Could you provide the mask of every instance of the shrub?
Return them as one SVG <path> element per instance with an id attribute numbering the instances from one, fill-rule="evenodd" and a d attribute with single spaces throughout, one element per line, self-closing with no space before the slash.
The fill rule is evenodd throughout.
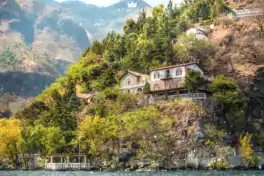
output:
<path id="1" fill-rule="evenodd" d="M 225 160 L 221 158 L 219 159 L 218 159 L 211 161 L 208 165 L 209 168 L 212 169 L 220 170 L 224 170 L 229 168 L 229 166 L 225 161 Z"/>

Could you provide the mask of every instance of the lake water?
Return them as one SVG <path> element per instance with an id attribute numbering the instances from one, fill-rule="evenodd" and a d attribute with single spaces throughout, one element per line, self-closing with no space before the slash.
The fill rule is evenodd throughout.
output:
<path id="1" fill-rule="evenodd" d="M 112 172 L 114 173 L 106 172 L 58 172 L 38 171 L 27 171 L 23 172 L 15 171 L 0 171 L 0 176 L 264 176 L 264 171 L 248 171 L 244 172 L 232 171 L 228 172 L 228 171 L 224 172 L 210 171 L 211 172 L 201 171 L 189 171 L 169 172 Z"/>

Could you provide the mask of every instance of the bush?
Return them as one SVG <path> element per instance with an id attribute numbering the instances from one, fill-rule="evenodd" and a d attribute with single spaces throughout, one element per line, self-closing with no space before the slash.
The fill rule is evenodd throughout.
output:
<path id="1" fill-rule="evenodd" d="M 229 168 L 229 166 L 225 161 L 225 160 L 221 158 L 219 159 L 218 159 L 211 161 L 208 165 L 209 168 L 212 169 L 220 170 L 224 170 Z"/>
<path id="2" fill-rule="evenodd" d="M 256 168 L 260 162 L 260 158 L 257 156 L 253 156 L 250 160 L 250 165 L 252 168 Z"/>

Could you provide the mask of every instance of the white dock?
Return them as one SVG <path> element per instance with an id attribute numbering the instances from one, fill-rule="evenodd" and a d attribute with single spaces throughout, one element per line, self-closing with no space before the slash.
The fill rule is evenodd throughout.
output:
<path id="1" fill-rule="evenodd" d="M 45 166 L 45 170 L 59 171 L 70 170 L 90 170 L 90 164 L 88 163 L 46 163 Z"/>
<path id="2" fill-rule="evenodd" d="M 45 170 L 57 171 L 76 170 L 86 170 L 86 171 L 91 169 L 89 161 L 88 163 L 85 154 L 80 154 L 80 153 L 78 154 L 53 154 L 49 156 L 47 156 L 47 159 L 45 165 Z M 70 157 L 71 155 L 71 160 L 73 161 L 70 161 Z"/>

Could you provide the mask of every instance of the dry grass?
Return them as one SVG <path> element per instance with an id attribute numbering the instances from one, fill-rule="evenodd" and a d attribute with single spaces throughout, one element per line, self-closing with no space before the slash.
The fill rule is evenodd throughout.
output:
<path id="1" fill-rule="evenodd" d="M 211 42 L 215 45 L 216 49 L 215 55 L 211 58 L 211 68 L 208 69 L 211 74 L 224 74 L 234 79 L 239 83 L 242 83 L 241 87 L 245 87 L 246 85 L 243 80 L 247 80 L 249 77 L 253 76 L 258 68 L 264 66 L 264 36 L 260 36 L 258 31 L 258 27 L 251 21 L 253 20 L 247 19 L 249 20 L 233 21 L 233 24 L 228 26 L 227 28 L 217 25 L 211 34 L 210 38 Z"/>

